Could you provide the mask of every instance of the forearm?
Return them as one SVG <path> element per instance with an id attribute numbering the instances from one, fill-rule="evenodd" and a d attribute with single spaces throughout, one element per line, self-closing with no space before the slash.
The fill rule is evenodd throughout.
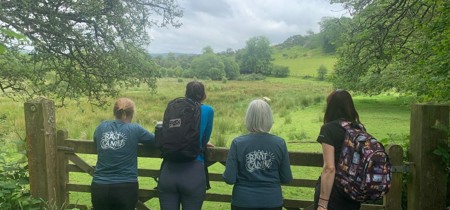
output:
<path id="1" fill-rule="evenodd" d="M 328 201 L 330 197 L 334 182 L 335 174 L 335 169 L 325 168 L 324 169 L 321 176 L 321 185 L 319 201 L 319 206 L 324 207 L 326 208 L 328 205 Z"/>

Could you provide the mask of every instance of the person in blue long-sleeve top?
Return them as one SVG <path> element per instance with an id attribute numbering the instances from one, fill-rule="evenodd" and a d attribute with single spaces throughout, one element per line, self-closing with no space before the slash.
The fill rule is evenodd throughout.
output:
<path id="1" fill-rule="evenodd" d="M 275 135 L 269 133 L 273 123 L 273 116 L 272 111 L 269 105 L 265 100 L 257 99 L 251 102 L 248 107 L 245 120 L 246 128 L 250 133 L 235 138 L 232 142 L 226 162 L 226 167 L 223 176 L 226 183 L 234 185 L 232 194 L 231 209 L 236 210 L 254 209 L 263 210 L 281 210 L 283 203 L 281 184 L 288 183 L 292 180 L 292 175 L 287 147 L 284 139 Z"/>
<path id="2" fill-rule="evenodd" d="M 195 160 L 187 162 L 174 162 L 168 161 L 163 164 L 157 188 L 158 192 L 161 210 L 179 210 L 180 206 L 184 210 L 201 210 L 206 195 L 207 183 L 205 165 L 205 160 L 203 154 L 199 154 Z M 203 103 L 203 102 L 207 97 L 203 83 L 196 81 L 191 81 L 186 86 L 185 98 L 201 103 L 200 138 L 200 145 L 204 145 L 203 142 L 206 142 L 207 147 L 211 147 L 215 146 L 210 143 L 209 142 L 213 128 L 214 110 L 211 106 Z"/>

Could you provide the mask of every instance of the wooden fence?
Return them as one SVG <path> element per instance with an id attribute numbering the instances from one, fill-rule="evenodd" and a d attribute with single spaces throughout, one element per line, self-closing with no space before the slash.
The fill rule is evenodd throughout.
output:
<path id="1" fill-rule="evenodd" d="M 93 174 L 94 168 L 80 157 L 79 154 L 97 154 L 93 141 L 68 139 L 68 132 L 64 130 L 56 131 L 54 105 L 52 101 L 43 98 L 39 98 L 25 103 L 25 111 L 30 181 L 31 192 L 33 196 L 42 198 L 58 206 L 75 206 L 69 202 L 69 192 L 90 192 L 90 185 L 69 183 L 69 172 L 79 172 Z M 403 173 L 405 169 L 402 146 L 390 145 L 386 148 L 390 156 L 394 171 L 391 190 L 379 204 L 363 204 L 362 210 L 382 209 L 391 210 L 401 210 L 401 204 L 403 180 Z M 291 166 L 297 166 L 322 167 L 322 153 L 289 152 Z M 228 148 L 213 148 L 208 151 L 208 166 L 215 164 L 225 164 Z M 293 199 L 284 199 L 284 209 L 312 209 L 313 202 L 309 200 Z M 157 192 L 153 189 L 139 189 L 138 209 L 149 209 L 144 203 L 151 199 L 157 199 Z M 435 198 L 425 197 L 433 201 L 416 202 L 418 207 L 409 209 L 443 209 L 445 205 L 445 192 L 444 201 L 437 204 L 432 202 L 440 199 L 441 195 L 434 195 Z M 286 186 L 292 187 L 315 188 L 317 176 L 309 179 L 298 179 L 294 173 L 294 180 Z M 232 195 L 207 192 L 206 201 L 223 202 L 229 203 Z M 160 159 L 159 151 L 146 149 L 141 145 L 138 151 L 139 157 Z M 432 116 L 439 117 L 440 123 L 448 126 L 448 106 L 443 106 L 442 111 Z M 139 169 L 138 173 L 140 177 L 154 177 L 158 175 L 158 170 L 146 169 Z M 209 173 L 212 188 L 216 182 L 224 182 L 220 173 Z M 420 170 L 415 170 L 412 183 L 416 184 L 416 178 L 422 177 Z M 446 181 L 441 178 L 446 174 L 438 173 L 439 178 L 433 180 L 440 181 L 446 190 Z M 424 193 L 425 188 L 412 189 Z M 431 184 L 427 181 L 422 180 L 418 183 Z M 428 205 L 440 208 L 422 208 Z M 438 115 L 446 112 L 446 118 Z M 79 205 L 76 208 L 88 208 Z M 411 195 L 407 198 L 417 199 Z M 419 165 L 426 164 L 423 160 Z M 407 192 L 419 196 L 414 192 Z M 436 167 L 432 170 L 439 171 Z M 433 167 L 429 165 L 425 167 Z M 420 127 L 410 126 L 416 128 Z"/>

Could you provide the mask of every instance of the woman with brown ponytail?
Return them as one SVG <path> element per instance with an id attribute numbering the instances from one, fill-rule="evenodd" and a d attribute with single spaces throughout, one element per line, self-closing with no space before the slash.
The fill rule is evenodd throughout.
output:
<path id="1" fill-rule="evenodd" d="M 131 122 L 135 112 L 135 105 L 133 101 L 127 98 L 119 98 L 115 103 L 113 110 L 115 120 L 104 121 L 97 127 L 94 133 L 94 140 L 98 153 L 98 157 L 91 186 L 91 199 L 94 210 L 112 209 L 129 210 L 134 210 L 138 200 L 138 194 L 137 153 L 138 143 L 142 143 L 149 147 L 154 144 L 155 140 L 154 135 L 138 124 Z"/>

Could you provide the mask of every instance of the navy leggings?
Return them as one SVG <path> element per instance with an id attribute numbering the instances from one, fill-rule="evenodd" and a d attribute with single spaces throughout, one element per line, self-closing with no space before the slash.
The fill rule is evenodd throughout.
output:
<path id="1" fill-rule="evenodd" d="M 158 194 L 160 202 L 160 210 L 179 210 L 181 205 L 183 210 L 201 210 L 202 205 L 205 198 L 206 190 L 206 179 L 204 165 L 199 161 L 196 160 L 184 163 L 165 162 L 162 167 L 158 185 Z"/>
<path id="2" fill-rule="evenodd" d="M 138 193 L 139 187 L 138 182 L 127 183 L 113 184 L 100 184 L 92 182 L 91 187 L 91 199 L 94 210 L 134 210 L 138 200 Z"/>

